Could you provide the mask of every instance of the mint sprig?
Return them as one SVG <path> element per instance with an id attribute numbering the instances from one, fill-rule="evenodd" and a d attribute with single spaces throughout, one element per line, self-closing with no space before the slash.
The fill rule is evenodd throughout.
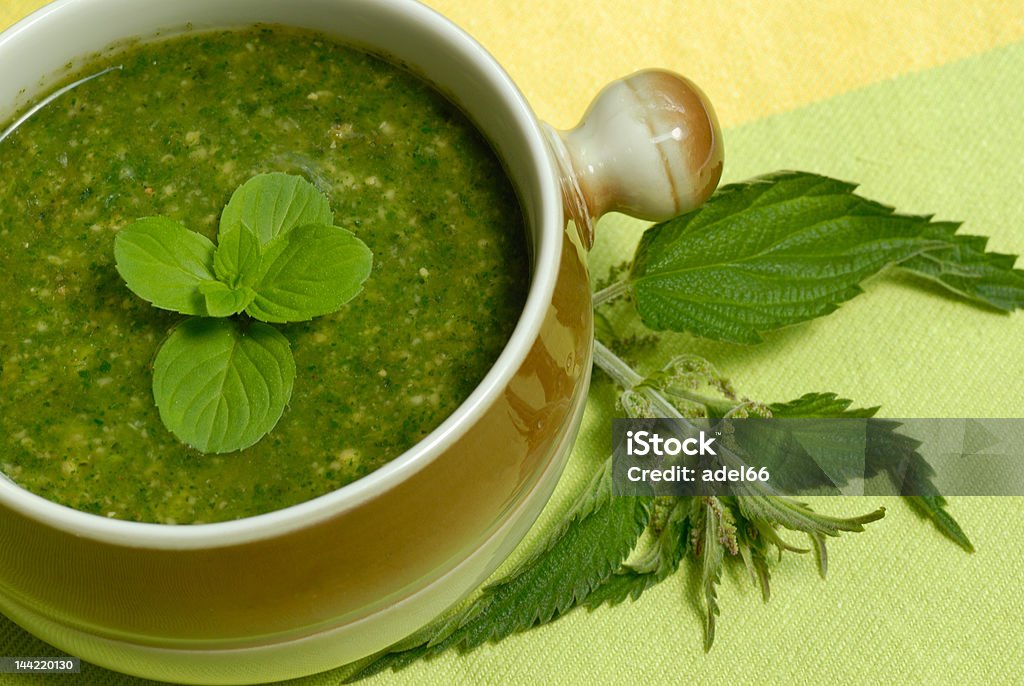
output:
<path id="1" fill-rule="evenodd" d="M 302 178 L 278 173 L 255 176 L 236 190 L 221 216 L 217 245 L 168 217 L 147 217 L 131 223 L 118 233 L 114 246 L 116 267 L 131 291 L 159 308 L 204 318 L 183 321 L 163 344 L 154 361 L 153 395 L 163 423 L 180 440 L 203 452 L 225 453 L 250 447 L 275 427 L 290 399 L 296 369 L 287 338 L 268 324 L 303 321 L 334 312 L 360 292 L 372 269 L 372 251 L 352 233 L 334 225 L 327 197 Z"/>
<path id="2" fill-rule="evenodd" d="M 215 317 L 226 317 L 243 312 L 252 303 L 256 296 L 256 292 L 246 286 L 230 286 L 220 281 L 207 281 L 199 285 L 199 291 L 204 297 L 208 316 Z"/>

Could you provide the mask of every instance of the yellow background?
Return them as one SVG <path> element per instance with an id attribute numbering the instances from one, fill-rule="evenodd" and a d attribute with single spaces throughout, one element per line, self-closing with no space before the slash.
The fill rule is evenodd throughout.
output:
<path id="1" fill-rule="evenodd" d="M 964 231 L 992 235 L 991 248 L 1024 253 L 1024 130 L 1018 121 L 1024 106 L 1024 2 L 993 0 L 845 0 L 749 2 L 725 0 L 621 2 L 433 0 L 429 3 L 473 35 L 507 68 L 542 118 L 559 127 L 571 126 L 603 83 L 640 68 L 657 65 L 688 74 L 710 95 L 726 133 L 726 181 L 785 167 L 799 167 L 861 182 L 865 194 L 903 209 L 967 221 Z M 899 500 L 885 501 L 889 514 L 863 534 L 846 536 L 830 545 L 830 579 L 819 580 L 810 559 L 789 555 L 773 569 L 773 598 L 767 606 L 737 568 L 726 573 L 721 594 L 722 615 L 714 650 L 706 657 L 701 650 L 701 618 L 693 603 L 693 570 L 688 567 L 635 602 L 590 613 L 578 611 L 551 625 L 462 656 L 448 656 L 369 683 L 934 683 L 1020 683 L 1024 656 L 1024 528 L 1024 498 L 953 498 L 951 508 L 979 549 L 966 556 L 924 524 Z M 866 293 L 827 318 L 773 335 L 759 348 L 711 344 L 685 336 L 671 336 L 647 362 L 656 365 L 674 351 L 696 351 L 709 357 L 749 396 L 769 401 L 789 399 L 809 391 L 835 391 L 864 405 L 881 404 L 887 416 L 1024 416 L 1024 317 L 1004 317 L 974 308 L 903 278 L 876 278 L 867 283 Z M 555 519 L 584 472 L 602 458 L 612 403 L 607 392 L 593 396 L 570 471 L 531 538 Z M 593 263 L 597 274 L 629 253 L 644 224 L 612 216 L 601 223 Z M 47 650 L 0 619 L 0 655 Z M 44 4 L 36 0 L 7 0 L 0 7 L 0 27 Z M 829 512 L 853 514 L 875 508 L 878 499 L 822 502 Z M 92 667 L 75 684 L 135 683 Z M 303 683 L 335 684 L 339 677 L 332 673 Z M 59 683 L 41 676 L 31 683 Z"/>

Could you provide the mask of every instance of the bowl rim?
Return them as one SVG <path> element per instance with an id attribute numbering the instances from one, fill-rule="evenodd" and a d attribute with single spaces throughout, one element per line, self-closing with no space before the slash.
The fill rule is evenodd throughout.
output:
<path id="1" fill-rule="evenodd" d="M 454 412 L 419 442 L 369 474 L 345 486 L 309 500 L 274 511 L 230 521 L 182 525 L 141 522 L 112 519 L 64 506 L 24 489 L 0 472 L 0 506 L 56 529 L 117 546 L 167 550 L 213 548 L 239 545 L 280 536 L 314 525 L 355 508 L 422 470 L 469 430 L 498 398 L 525 360 L 538 337 L 554 293 L 563 246 L 562 208 L 554 163 L 541 126 L 521 91 L 493 56 L 469 34 L 441 14 L 415 0 L 377 0 L 374 4 L 388 11 L 404 13 L 438 41 L 481 69 L 499 94 L 499 99 L 488 99 L 487 107 L 502 106 L 521 144 L 525 149 L 538 185 L 530 191 L 536 195 L 539 225 L 534 228 L 532 272 L 526 302 L 508 342 L 479 384 Z M 119 0 L 55 0 L 0 32 L 0 53 L 14 41 L 35 39 L 35 31 L 48 32 L 48 25 L 82 4 Z M 153 26 L 152 36 L 165 27 Z M 341 6 L 348 0 L 331 0 Z M 381 52 L 387 54 L 387 45 L 381 45 Z M 139 36 L 123 36 L 125 41 Z"/>

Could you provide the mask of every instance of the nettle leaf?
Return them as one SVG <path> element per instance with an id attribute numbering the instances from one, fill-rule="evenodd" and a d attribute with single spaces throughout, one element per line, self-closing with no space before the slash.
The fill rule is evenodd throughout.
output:
<path id="1" fill-rule="evenodd" d="M 261 243 L 255 233 L 240 227 L 236 227 L 220 232 L 218 236 L 218 243 L 214 257 L 214 267 L 217 278 L 228 286 L 253 286 L 259 275 L 262 253 Z"/>
<path id="2" fill-rule="evenodd" d="M 947 502 L 940 494 L 932 479 L 935 475 L 935 471 L 919 452 L 922 442 L 897 431 L 903 425 L 897 421 L 879 420 L 869 424 L 867 463 L 867 477 L 883 471 L 888 474 L 898 493 L 902 495 L 915 511 L 928 518 L 939 532 L 969 552 L 974 550 L 968 537 L 950 513 L 946 510 Z"/>
<path id="3" fill-rule="evenodd" d="M 939 493 L 932 481 L 935 472 L 919 452 L 920 442 L 898 432 L 900 422 L 876 420 L 867 424 L 864 476 L 869 478 L 881 472 L 887 473 L 900 493 L 918 513 L 931 520 L 938 531 L 969 552 L 974 550 L 970 540 L 952 515 L 946 510 L 947 502 Z M 808 393 L 793 401 L 768 405 L 774 417 L 809 417 L 860 418 L 873 417 L 880 408 L 849 409 L 853 402 L 832 393 Z"/>
<path id="4" fill-rule="evenodd" d="M 245 326 L 230 319 L 195 318 L 187 320 L 177 327 L 161 347 L 154 362 L 153 394 L 163 423 L 179 440 L 205 453 L 225 453 L 243 449 L 256 443 L 277 424 L 291 396 L 295 373 L 295 365 L 287 339 L 273 327 L 257 322 Z"/>
<path id="5" fill-rule="evenodd" d="M 585 606 L 592 610 L 605 603 L 615 605 L 629 598 L 635 601 L 645 591 L 667 578 L 677 570 L 687 549 L 690 503 L 685 498 L 657 497 L 652 502 L 651 523 L 645 535 L 648 539 L 645 547 L 638 546 L 630 561 L 622 566 L 586 598 Z"/>
<path id="6" fill-rule="evenodd" d="M 115 237 L 114 248 L 116 267 L 129 289 L 158 308 L 190 315 L 207 315 L 205 299 L 198 287 L 203 283 L 215 279 L 214 266 L 215 246 L 207 238 L 168 218 L 159 216 L 140 219 L 123 228 Z"/>
<path id="7" fill-rule="evenodd" d="M 881 507 L 869 513 L 856 517 L 845 518 L 835 517 L 814 512 L 806 505 L 790 498 L 779 496 L 748 495 L 737 498 L 739 508 L 743 515 L 749 520 L 780 525 L 788 529 L 834 537 L 843 532 L 863 532 L 865 524 L 884 518 L 885 508 Z"/>
<path id="8" fill-rule="evenodd" d="M 1002 280 L 1014 280 L 1006 256 L 985 254 L 975 239 L 953 236 L 957 224 L 932 222 L 930 217 L 894 214 L 893 209 L 853 194 L 855 185 L 804 172 L 783 172 L 721 188 L 704 206 L 675 219 L 650 227 L 639 244 L 629 280 L 640 316 L 648 327 L 660 330 L 687 331 L 704 337 L 741 343 L 758 343 L 765 332 L 827 314 L 862 291 L 857 284 L 888 266 L 903 263 L 922 274 L 929 271 L 917 257 L 927 253 L 948 267 L 956 262 L 976 278 L 968 284 L 947 272 L 941 283 L 998 303 L 997 295 L 1012 303 L 1015 291 L 1001 286 Z"/>
<path id="9" fill-rule="evenodd" d="M 254 291 L 247 286 L 232 287 L 221 281 L 208 281 L 200 285 L 199 289 L 204 297 L 207 310 L 210 317 L 226 317 L 242 312 L 254 299 L 256 295 Z"/>
<path id="10" fill-rule="evenodd" d="M 400 669 L 419 659 L 432 656 L 452 648 L 465 652 L 489 641 L 497 641 L 509 635 L 553 620 L 585 601 L 588 595 L 608 580 L 632 550 L 650 518 L 651 498 L 613 497 L 611 493 L 611 467 L 609 459 L 560 526 L 537 553 L 504 578 L 486 587 L 478 598 L 454 616 L 446 616 L 363 664 L 347 680 L 354 681 L 389 668 Z"/>
<path id="11" fill-rule="evenodd" d="M 716 626 L 716 617 L 721 613 L 717 600 L 717 587 L 720 582 L 725 555 L 725 546 L 721 532 L 721 528 L 729 523 L 723 521 L 724 510 L 715 498 L 707 498 L 705 503 L 700 505 L 701 511 L 696 518 L 701 527 L 696 528 L 695 545 L 695 553 L 700 563 L 701 577 L 701 590 L 703 595 L 705 614 L 705 630 L 704 651 L 709 651 L 714 642 Z"/>
<path id="12" fill-rule="evenodd" d="M 327 225 L 304 225 L 292 229 L 280 235 L 265 246 L 260 273 L 253 288 L 257 295 L 246 310 L 248 314 L 263 321 L 278 323 L 303 321 L 335 311 L 359 292 L 372 269 L 372 253 L 366 245 L 347 230 Z"/>
<path id="13" fill-rule="evenodd" d="M 938 531 L 961 547 L 967 552 L 974 552 L 974 547 L 969 538 L 956 521 L 946 510 L 947 502 L 941 495 L 932 495 L 930 496 L 906 496 L 907 501 L 920 515 L 931 520 Z"/>
<path id="14" fill-rule="evenodd" d="M 926 251 L 900 263 L 899 268 L 937 282 L 946 288 L 969 299 L 1006 311 L 1024 308 L 1024 271 L 1013 268 L 1018 256 L 1007 254 L 985 252 L 987 237 L 967 235 L 952 235 L 952 231 L 947 231 L 942 237 L 949 244 L 942 248 Z M 954 231 L 960 225 L 946 223 L 944 227 L 952 226 Z"/>
<path id="15" fill-rule="evenodd" d="M 222 235 L 238 228 L 244 228 L 256 235 L 262 244 L 266 244 L 279 235 L 299 226 L 308 225 L 334 225 L 334 218 L 327 197 L 302 177 L 281 173 L 270 173 L 255 176 L 237 189 L 230 199 L 222 214 L 219 231 Z"/>
<path id="16" fill-rule="evenodd" d="M 880 408 L 879 406 L 849 409 L 854 401 L 840 397 L 834 393 L 807 393 L 797 399 L 783 403 L 773 403 L 768 406 L 772 413 L 772 417 L 783 418 L 869 418 L 874 416 Z"/>

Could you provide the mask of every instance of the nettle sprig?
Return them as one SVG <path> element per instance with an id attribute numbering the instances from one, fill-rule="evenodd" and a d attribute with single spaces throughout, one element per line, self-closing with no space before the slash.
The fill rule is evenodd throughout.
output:
<path id="1" fill-rule="evenodd" d="M 604 311 L 612 301 L 627 302 L 648 330 L 683 332 L 732 343 L 755 344 L 768 332 L 828 314 L 859 293 L 862 280 L 885 270 L 907 270 L 983 307 L 1006 312 L 1024 307 L 1024 272 L 1014 268 L 1016 256 L 986 252 L 984 237 L 956 234 L 959 224 L 906 215 L 853 193 L 855 185 L 804 172 L 782 172 L 721 188 L 702 207 L 675 219 L 652 226 L 644 234 L 630 264 L 612 270 L 612 279 L 594 295 L 596 331 L 594 363 L 619 390 L 619 408 L 629 417 L 709 418 L 722 417 L 872 417 L 880 408 L 852 408 L 853 402 L 832 393 L 810 393 L 789 402 L 766 402 L 740 397 L 710 361 L 691 355 L 679 356 L 650 374 L 640 374 L 619 355 L 652 347 L 656 333 L 619 338 Z M 848 519 L 821 515 L 794 499 L 756 494 L 724 497 L 613 497 L 611 457 L 595 467 L 594 477 L 552 533 L 518 567 L 484 588 L 473 600 L 383 652 L 348 667 L 349 681 L 387 669 L 396 669 L 453 648 L 462 652 L 550 621 L 581 605 L 590 609 L 638 598 L 645 590 L 673 576 L 688 553 L 695 559 L 702 580 L 698 586 L 705 612 L 704 648 L 712 648 L 718 613 L 717 589 L 725 563 L 742 563 L 767 602 L 771 567 L 785 552 L 814 553 L 820 575 L 827 573 L 827 538 L 858 531 L 884 516 L 884 507 Z M 830 479 L 879 476 L 913 484 L 909 502 L 943 534 L 969 552 L 974 549 L 931 481 L 934 472 L 917 450 L 919 443 L 897 432 L 897 422 L 874 422 L 858 461 L 830 463 Z M 805 535 L 808 547 L 796 546 L 783 535 L 784 530 Z"/>
<path id="2" fill-rule="evenodd" d="M 162 344 L 153 363 L 153 395 L 163 423 L 178 439 L 204 453 L 234 452 L 253 445 L 275 427 L 291 397 L 296 370 L 289 342 L 272 324 L 303 321 L 334 312 L 360 292 L 371 271 L 373 258 L 370 249 L 350 231 L 335 226 L 328 200 L 314 185 L 297 176 L 274 173 L 255 176 L 236 190 L 221 215 L 216 245 L 202 235 L 165 216 L 147 217 L 129 224 L 116 235 L 114 246 L 116 267 L 129 289 L 158 308 L 193 316 L 179 324 Z"/>

